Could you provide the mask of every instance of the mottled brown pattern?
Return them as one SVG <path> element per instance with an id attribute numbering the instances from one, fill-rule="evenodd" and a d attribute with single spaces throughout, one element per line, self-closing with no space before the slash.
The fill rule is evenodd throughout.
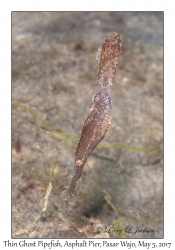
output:
<path id="1" fill-rule="evenodd" d="M 121 49 L 121 41 L 119 36 L 116 32 L 113 39 L 108 38 L 106 39 L 105 40 L 102 47 L 100 56 L 99 61 L 99 69 L 97 83 L 101 84 L 104 86 L 108 86 L 113 84 L 114 78 L 114 74 L 115 74 L 118 63 L 120 53 Z"/>
<path id="2" fill-rule="evenodd" d="M 121 45 L 121 41 L 118 34 L 116 32 L 113 39 L 109 38 L 105 40 L 103 45 L 101 51 L 99 62 L 99 70 L 97 82 L 101 84 L 101 88 L 99 92 L 94 96 L 93 100 L 93 104 L 91 109 L 84 123 L 80 140 L 77 148 L 75 154 L 74 172 L 69 185 L 66 191 L 66 194 L 71 196 L 75 191 L 76 186 L 78 181 L 80 177 L 84 166 L 90 154 L 104 137 L 111 122 L 111 117 L 109 114 L 109 112 L 112 108 L 110 95 L 107 92 L 107 87 L 112 85 L 114 76 L 118 62 L 120 51 Z"/>

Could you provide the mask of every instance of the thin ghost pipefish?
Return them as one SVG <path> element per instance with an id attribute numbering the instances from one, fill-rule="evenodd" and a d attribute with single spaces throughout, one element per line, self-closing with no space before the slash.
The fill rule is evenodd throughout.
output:
<path id="1" fill-rule="evenodd" d="M 101 49 L 97 52 L 97 59 L 99 64 L 99 68 L 97 80 L 97 83 L 101 85 L 100 91 L 94 95 L 93 99 L 93 103 L 90 111 L 83 125 L 81 137 L 75 152 L 75 158 L 74 169 L 72 177 L 68 186 L 65 191 L 67 196 L 71 196 L 75 193 L 75 189 L 78 181 L 79 180 L 84 166 L 89 156 L 95 148 L 105 136 L 106 133 L 111 122 L 111 116 L 109 113 L 112 108 L 112 103 L 110 95 L 106 92 L 108 87 L 113 84 L 114 80 L 114 76 L 118 63 L 119 57 L 121 50 L 121 41 L 119 35 L 115 32 L 113 39 L 109 38 L 105 39 Z"/>

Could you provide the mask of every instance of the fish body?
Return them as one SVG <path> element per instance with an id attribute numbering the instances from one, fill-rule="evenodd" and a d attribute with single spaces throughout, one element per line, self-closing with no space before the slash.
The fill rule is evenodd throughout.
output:
<path id="1" fill-rule="evenodd" d="M 77 183 L 81 175 L 84 166 L 89 156 L 95 148 L 104 137 L 111 122 L 111 116 L 109 113 L 112 108 L 111 102 L 112 103 L 110 95 L 107 92 L 107 87 L 113 84 L 114 80 L 114 76 L 118 63 L 120 53 L 121 49 L 121 41 L 119 35 L 115 32 L 113 39 L 109 38 L 105 39 L 101 49 L 97 52 L 97 59 L 99 64 L 99 68 L 97 80 L 97 83 L 101 85 L 100 91 L 94 96 L 93 101 L 92 107 L 83 125 L 81 137 L 79 143 L 75 152 L 75 158 L 74 169 L 72 177 L 68 187 L 66 190 L 67 195 L 71 196 L 74 194 Z"/>
<path id="2" fill-rule="evenodd" d="M 107 92 L 106 88 L 104 87 L 94 96 L 93 100 L 93 104 L 91 109 L 83 125 L 81 137 L 79 143 L 75 152 L 75 156 L 74 171 L 68 188 L 67 189 L 67 194 L 72 195 L 75 191 L 76 186 L 79 179 L 81 175 L 84 165 L 86 162 L 88 158 L 91 153 L 103 138 L 104 138 L 108 128 L 111 121 L 111 117 L 109 114 L 109 112 L 112 108 L 111 102 L 111 98 Z"/>

